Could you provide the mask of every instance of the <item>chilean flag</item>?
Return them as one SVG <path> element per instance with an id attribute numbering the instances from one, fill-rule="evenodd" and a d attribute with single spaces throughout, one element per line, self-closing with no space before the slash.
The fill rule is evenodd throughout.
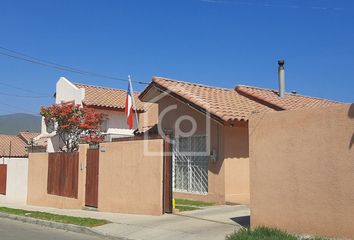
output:
<path id="1" fill-rule="evenodd" d="M 126 99 L 125 107 L 125 111 L 127 118 L 127 123 L 130 129 L 134 128 L 133 127 L 133 97 L 131 88 L 131 84 L 129 80 L 128 85 L 128 89 Z"/>

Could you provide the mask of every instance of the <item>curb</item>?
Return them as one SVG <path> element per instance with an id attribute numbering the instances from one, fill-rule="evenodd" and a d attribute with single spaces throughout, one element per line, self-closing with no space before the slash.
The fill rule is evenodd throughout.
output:
<path id="1" fill-rule="evenodd" d="M 72 224 L 68 224 L 44 220 L 21 216 L 3 213 L 0 213 L 0 218 L 4 218 L 23 222 L 42 226 L 51 228 L 55 229 L 59 229 L 63 230 L 82 234 L 99 237 L 102 238 L 114 240 L 123 240 L 123 238 L 113 237 L 115 236 L 106 235 L 100 232 L 88 227 L 74 225 Z"/>

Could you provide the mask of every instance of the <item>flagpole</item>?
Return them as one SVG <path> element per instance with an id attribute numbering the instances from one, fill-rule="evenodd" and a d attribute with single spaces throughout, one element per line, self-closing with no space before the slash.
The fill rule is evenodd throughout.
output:
<path id="1" fill-rule="evenodd" d="M 131 78 L 130 74 L 129 76 L 128 74 L 128 79 L 130 88 L 132 92 L 132 102 L 133 106 L 135 109 L 135 114 L 137 126 L 137 129 L 139 129 L 139 121 L 137 111 L 136 104 L 135 106 L 134 91 L 132 87 Z"/>

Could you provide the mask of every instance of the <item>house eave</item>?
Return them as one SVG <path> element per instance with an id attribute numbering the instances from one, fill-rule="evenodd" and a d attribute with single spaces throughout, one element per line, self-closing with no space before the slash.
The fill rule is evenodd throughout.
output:
<path id="1" fill-rule="evenodd" d="M 139 95 L 139 99 L 142 101 L 149 102 L 152 100 L 146 98 L 147 94 L 154 88 L 161 94 L 162 92 L 166 93 L 177 100 L 185 104 L 199 112 L 206 116 L 208 116 L 213 120 L 219 124 L 223 125 L 225 124 L 225 120 L 224 120 L 220 117 L 210 112 L 209 112 L 205 109 L 183 97 L 171 91 L 164 87 L 159 84 L 153 82 Z"/>
<path id="2" fill-rule="evenodd" d="M 87 104 L 83 102 L 83 106 L 86 107 L 102 110 L 116 111 L 120 112 L 124 112 L 125 110 L 125 108 L 121 108 L 108 106 L 101 106 L 89 104 Z M 146 111 L 139 109 L 137 111 L 136 109 L 137 113 L 143 113 Z M 135 110 L 135 109 L 133 110 L 134 112 Z"/>
<path id="3" fill-rule="evenodd" d="M 0 158 L 23 158 L 28 158 L 28 155 L 24 155 L 26 156 L 0 156 Z M 1 159 L 0 159 L 0 163 L 1 163 Z"/>

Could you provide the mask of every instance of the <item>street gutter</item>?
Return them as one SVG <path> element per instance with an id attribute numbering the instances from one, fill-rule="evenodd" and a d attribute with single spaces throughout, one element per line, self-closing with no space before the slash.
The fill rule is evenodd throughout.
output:
<path id="1" fill-rule="evenodd" d="M 10 214 L 0 212 L 0 218 L 4 218 L 31 224 L 40 225 L 40 226 L 63 230 L 78 233 L 87 235 L 92 236 L 96 236 L 102 238 L 113 240 L 128 240 L 130 239 L 124 238 L 119 238 L 114 236 L 106 235 L 100 232 L 95 230 L 92 228 L 81 226 L 70 224 L 55 222 L 27 217 Z"/>

